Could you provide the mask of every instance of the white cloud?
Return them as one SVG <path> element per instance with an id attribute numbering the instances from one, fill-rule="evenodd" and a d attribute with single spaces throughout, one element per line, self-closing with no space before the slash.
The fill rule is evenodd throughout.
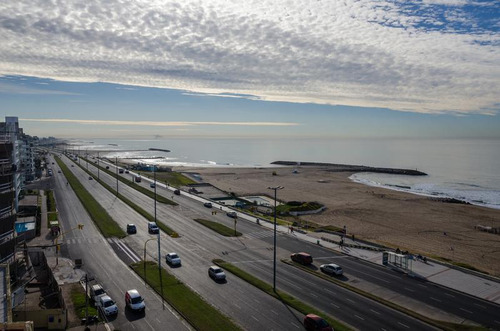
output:
<path id="1" fill-rule="evenodd" d="M 94 120 L 72 119 L 34 119 L 26 118 L 20 120 L 30 122 L 61 123 L 67 123 L 89 125 L 123 126 L 140 126 L 163 127 L 176 127 L 199 126 L 277 126 L 295 126 L 299 125 L 298 123 L 288 122 L 189 122 L 185 121 L 169 122 L 164 121 L 160 122 L 156 121 L 155 122 L 149 121 L 131 121 L 109 120 Z"/>
<path id="2" fill-rule="evenodd" d="M 476 31 L 472 34 L 454 33 L 453 27 L 430 11 L 419 16 L 396 1 L 347 0 L 342 2 L 323 0 L 305 3 L 281 0 L 226 1 L 206 0 L 161 1 L 93 0 L 77 1 L 33 0 L 1 2 L 0 7 L 0 74 L 36 76 L 69 81 L 103 81 L 130 85 L 163 87 L 224 96 L 248 95 L 266 100 L 321 103 L 390 108 L 403 111 L 477 113 L 494 108 L 499 102 L 500 72 L 499 35 L 490 31 Z M 455 0 L 446 15 L 451 19 L 467 23 L 467 16 L 451 10 L 456 6 L 458 11 L 465 1 Z M 441 0 L 426 0 L 424 6 L 443 5 Z M 443 26 L 443 30 L 427 30 L 420 25 Z"/>

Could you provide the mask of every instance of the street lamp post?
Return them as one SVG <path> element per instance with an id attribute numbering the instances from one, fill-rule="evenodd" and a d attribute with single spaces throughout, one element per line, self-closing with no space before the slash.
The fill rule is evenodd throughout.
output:
<path id="1" fill-rule="evenodd" d="M 161 254 L 160 235 L 161 231 L 158 231 L 158 238 L 157 236 L 158 242 L 158 268 L 160 283 L 161 292 L 162 304 L 163 309 L 164 309 L 163 298 L 163 286 L 162 282 L 161 265 L 161 261 L 162 259 Z M 156 225 L 157 217 L 157 210 L 156 206 L 157 202 L 157 191 L 156 184 L 157 186 L 156 179 L 156 165 L 153 165 L 154 181 L 154 220 Z"/>
<path id="2" fill-rule="evenodd" d="M 273 291 L 276 292 L 276 235 L 277 225 L 276 214 L 277 194 L 277 190 L 281 190 L 285 187 L 279 186 L 275 186 L 277 187 L 268 187 L 268 189 L 274 190 L 274 258 L 273 279 Z"/>
<path id="3" fill-rule="evenodd" d="M 97 162 L 98 166 L 97 165 L 98 177 L 98 181 L 100 179 L 99 174 L 100 174 L 99 169 L 99 152 L 96 154 L 98 154 L 97 158 Z"/>
<path id="4" fill-rule="evenodd" d="M 154 240 L 156 238 L 151 238 L 147 240 L 146 241 L 144 244 L 144 262 L 143 260 L 144 266 L 144 277 L 145 285 L 147 284 L 146 279 L 146 246 L 147 242 Z"/>
<path id="5" fill-rule="evenodd" d="M 58 259 L 60 247 L 58 243 L 58 241 L 59 237 L 64 235 L 76 229 L 82 230 L 84 226 L 83 224 L 78 224 L 77 227 L 71 229 L 65 232 L 58 235 L 55 239 L 56 257 L 56 265 L 58 265 Z"/>
<path id="6" fill-rule="evenodd" d="M 118 198 L 118 180 L 119 182 L 118 178 L 119 174 L 118 176 L 118 168 L 117 157 L 115 157 L 115 161 L 116 175 L 116 195 Z"/>

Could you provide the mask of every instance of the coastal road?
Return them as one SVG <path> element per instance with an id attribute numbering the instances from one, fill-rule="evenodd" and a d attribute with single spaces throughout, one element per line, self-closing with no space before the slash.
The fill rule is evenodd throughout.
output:
<path id="1" fill-rule="evenodd" d="M 406 302 L 411 301 L 415 309 L 423 306 L 442 311 L 448 314 L 458 317 L 463 321 L 472 321 L 491 328 L 499 328 L 498 316 L 500 315 L 500 307 L 494 303 L 484 300 L 428 282 L 408 277 L 381 266 L 343 255 L 316 245 L 309 244 L 298 240 L 292 236 L 285 235 L 279 237 L 278 245 L 281 258 L 288 258 L 288 253 L 303 250 L 311 253 L 315 258 L 317 265 L 342 260 L 341 264 L 344 269 L 346 283 L 363 282 L 370 288 L 374 288 L 380 291 L 389 292 L 393 298 L 397 297 L 400 302 Z M 204 199 L 197 197 L 193 200 L 189 198 L 190 194 L 183 192 L 181 196 L 175 196 L 175 200 L 182 205 L 173 209 L 180 209 L 182 214 L 217 220 L 231 227 L 233 226 L 233 220 L 221 213 L 215 216 L 211 215 L 211 210 L 204 207 L 199 201 Z M 248 222 L 243 221 L 240 216 L 238 224 L 238 231 L 244 233 L 246 237 L 255 238 L 265 243 L 259 246 L 272 245 L 272 236 L 271 231 L 263 229 L 252 221 Z M 158 184 L 157 193 L 169 197 L 170 191 L 165 190 Z M 245 269 L 258 275 L 258 270 L 252 270 L 250 263 Z M 251 260 L 252 256 L 242 256 L 241 258 Z M 144 187 L 149 187 L 149 183 L 144 183 Z M 179 219 L 178 227 L 183 222 Z M 232 260 L 237 261 L 239 257 Z M 253 220 L 253 216 L 248 218 Z"/>
<path id="2" fill-rule="evenodd" d="M 303 315 L 286 307 L 282 303 L 231 274 L 227 275 L 227 283 L 217 283 L 208 277 L 208 268 L 212 263 L 212 259 L 219 257 L 199 243 L 186 237 L 172 238 L 162 232 L 160 236 L 161 240 L 161 261 L 163 266 L 180 280 L 203 297 L 214 306 L 237 322 L 246 330 L 276 330 L 295 329 L 300 330 Z M 157 241 L 157 236 L 148 234 L 147 229 L 147 220 L 115 197 L 94 180 L 88 180 L 88 175 L 78 166 L 71 167 L 72 160 L 64 159 L 69 168 L 115 220 L 119 224 L 125 229 L 127 223 L 135 223 L 138 229 L 138 233 L 119 240 L 112 240 L 117 247 L 125 248 L 123 253 L 117 253 L 124 261 L 131 262 L 131 256 L 142 257 L 145 244 L 147 249 L 147 259 L 153 259 L 158 260 Z M 165 265 L 164 255 L 174 249 L 182 258 L 182 266 L 177 268 L 171 268 Z M 120 190 L 121 194 L 127 194 L 127 190 L 124 184 Z M 217 237 L 214 233 L 209 241 L 216 241 Z M 147 239 L 153 239 L 151 243 L 146 244 Z M 126 254 L 128 249 L 134 254 Z M 131 192 L 135 194 L 135 190 L 129 188 Z"/>
<path id="3" fill-rule="evenodd" d="M 130 330 L 159 330 L 166 327 L 177 330 L 189 330 L 190 326 L 181 320 L 177 313 L 167 307 L 163 309 L 160 298 L 150 288 L 145 286 L 138 276 L 124 263 L 117 257 L 108 241 L 103 238 L 70 186 L 66 185 L 66 180 L 63 174 L 54 171 L 55 186 L 54 190 L 62 228 L 62 233 L 67 232 L 59 241 L 62 247 L 61 256 L 73 259 L 82 258 L 84 264 L 82 269 L 86 271 L 90 277 L 97 279 L 104 287 L 107 293 L 115 300 L 120 313 L 110 321 L 115 329 Z M 136 288 L 146 299 L 147 309 L 145 315 L 137 315 L 126 311 L 124 301 L 125 290 Z M 76 230 L 78 224 L 84 224 L 83 230 Z M 51 167 L 59 169 L 57 164 Z"/>
<path id="4" fill-rule="evenodd" d="M 357 328 L 364 329 L 391 329 L 396 330 L 404 325 L 414 329 L 432 329 L 423 323 L 349 291 L 345 290 L 325 281 L 317 287 L 311 287 L 311 281 L 318 282 L 315 277 L 304 278 L 302 274 L 293 268 L 280 266 L 280 276 L 279 283 L 281 288 L 302 300 L 337 317 Z M 251 265 L 261 266 L 261 270 L 268 270 L 262 279 L 267 280 L 269 271 L 273 269 L 268 267 L 272 260 L 272 251 L 267 243 L 258 240 L 250 245 L 246 244 L 247 239 L 223 237 L 207 229 L 192 221 L 195 217 L 210 218 L 205 215 L 210 210 L 204 207 L 197 212 L 182 205 L 174 207 L 157 204 L 157 211 L 158 219 L 168 224 L 180 233 L 183 238 L 177 239 L 165 238 L 163 244 L 180 253 L 184 262 L 185 256 L 189 259 L 201 256 L 208 261 L 216 257 L 225 259 L 232 262 L 251 261 Z M 151 199 L 146 197 L 134 190 L 124 185 L 120 189 L 121 194 L 141 205 L 151 205 Z M 170 271 L 181 279 L 189 277 L 187 283 L 196 288 L 196 280 L 189 269 L 194 267 L 190 264 L 190 268 L 175 268 Z M 247 305 L 251 300 L 247 291 L 241 284 L 238 288 L 246 299 Z M 110 184 L 116 180 L 107 175 L 101 174 L 101 178 Z M 314 293 L 325 293 L 324 287 L 332 288 L 330 297 Z M 127 241 L 128 245 L 135 250 L 141 249 L 132 242 Z M 258 228 L 259 232 L 269 235 L 270 231 Z M 228 283 L 236 281 L 232 275 L 228 275 Z M 200 273 L 206 273 L 206 269 L 195 269 Z M 243 221 L 243 227 L 250 226 Z M 335 296 L 340 291 L 343 295 Z M 289 251 L 282 253 L 287 256 Z M 241 308 L 241 302 L 236 305 Z M 271 310 L 276 312 L 276 307 Z M 145 231 L 145 225 L 141 228 Z M 183 276 L 184 271 L 188 273 Z M 238 314 L 237 320 L 241 318 Z"/>

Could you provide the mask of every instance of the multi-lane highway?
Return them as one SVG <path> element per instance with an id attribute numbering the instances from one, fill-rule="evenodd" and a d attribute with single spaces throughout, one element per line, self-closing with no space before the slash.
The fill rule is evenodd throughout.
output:
<path id="1" fill-rule="evenodd" d="M 238 221 L 238 230 L 245 235 L 239 238 L 225 238 L 213 233 L 191 220 L 195 218 L 215 219 L 232 227 L 233 221 L 221 213 L 214 215 L 198 201 L 182 195 L 174 198 L 180 205 L 173 207 L 157 203 L 157 218 L 181 234 L 181 238 L 175 239 L 162 235 L 162 256 L 169 251 L 177 251 L 183 260 L 183 267 L 169 270 L 175 275 L 247 329 L 277 329 L 300 325 L 300 317 L 295 313 L 278 311 L 276 301 L 254 295 L 255 289 L 229 275 L 227 284 L 223 284 L 223 294 L 219 284 L 207 282 L 206 271 L 212 258 L 223 258 L 267 281 L 272 282 L 272 232 L 261 227 L 253 222 Z M 345 272 L 345 281 L 355 280 L 388 291 L 393 291 L 398 297 L 405 297 L 414 304 L 438 309 L 458 317 L 495 328 L 495 316 L 499 311 L 498 306 L 466 295 L 401 275 L 381 267 L 338 254 L 324 248 L 299 241 L 292 236 L 279 235 L 278 258 L 287 258 L 291 252 L 301 250 L 311 252 L 318 264 L 340 260 Z M 278 267 L 277 287 L 359 329 L 428 329 L 428 326 L 416 320 L 293 267 L 280 263 Z M 72 170 L 92 193 L 99 197 L 99 201 L 112 207 L 119 223 L 124 227 L 126 223 L 137 223 L 140 233 L 121 240 L 140 256 L 143 244 L 148 237 L 145 220 L 119 201 L 94 181 L 90 181 L 84 171 L 75 166 Z M 119 182 L 120 193 L 153 213 L 153 200 Z M 100 178 L 112 186 L 117 185 L 115 179 L 101 171 Z M 282 325 L 276 325 L 276 316 L 289 316 Z M 171 192 L 157 186 L 157 192 L 171 198 Z M 150 258 L 158 258 L 155 249 L 148 250 Z M 89 162 L 89 170 L 96 172 L 95 167 Z M 68 165 L 73 161 L 63 158 Z M 149 187 L 149 183 L 143 183 L 144 187 Z M 261 304 L 267 300 L 269 306 Z M 227 300 L 228 292 L 232 300 Z M 82 166 L 86 167 L 82 159 Z"/>

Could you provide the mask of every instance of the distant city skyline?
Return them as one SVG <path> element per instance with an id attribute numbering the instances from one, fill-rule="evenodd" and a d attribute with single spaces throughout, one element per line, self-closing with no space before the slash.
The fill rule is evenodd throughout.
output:
<path id="1" fill-rule="evenodd" d="M 144 138 L 176 136 L 239 137 L 438 138 L 500 138 L 500 3 L 496 1 L 439 0 L 407 1 L 317 1 L 308 5 L 279 1 L 250 1 L 231 3 L 220 1 L 167 1 L 123 2 L 118 0 L 59 3 L 34 0 L 25 2 L 8 1 L 0 4 L 0 108 L 3 116 L 16 116 L 27 134 L 68 138 Z"/>

